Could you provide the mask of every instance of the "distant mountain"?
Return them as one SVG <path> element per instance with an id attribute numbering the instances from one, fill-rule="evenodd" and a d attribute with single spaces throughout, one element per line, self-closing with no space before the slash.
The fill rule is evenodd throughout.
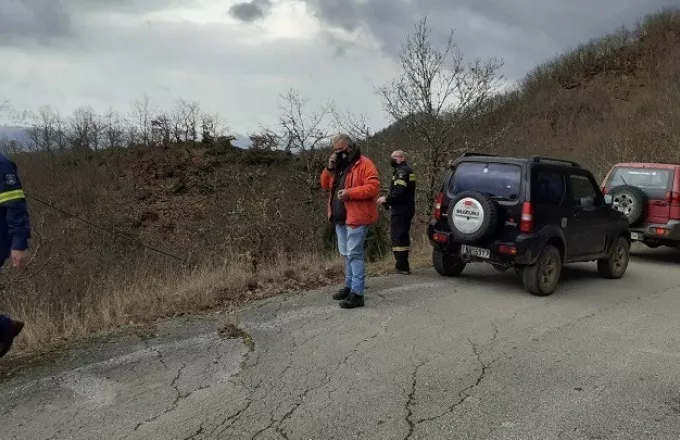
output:
<path id="1" fill-rule="evenodd" d="M 16 141 L 24 143 L 28 142 L 28 137 L 26 132 L 27 128 L 19 126 L 0 126 L 0 141 Z"/>

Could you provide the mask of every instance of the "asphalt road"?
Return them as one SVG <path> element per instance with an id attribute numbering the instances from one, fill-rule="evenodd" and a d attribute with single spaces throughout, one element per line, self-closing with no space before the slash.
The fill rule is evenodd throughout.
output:
<path id="1" fill-rule="evenodd" d="M 575 266 L 565 271 L 559 292 L 543 299 L 526 293 L 513 273 L 501 274 L 486 266 L 468 267 L 462 280 L 443 279 L 429 269 L 408 277 L 393 276 L 370 281 L 365 309 L 342 310 L 330 299 L 331 289 L 276 299 L 239 312 L 239 324 L 253 340 L 227 339 L 217 331 L 225 316 L 170 322 L 158 327 L 159 335 L 151 339 L 129 338 L 78 350 L 52 364 L 28 370 L 0 384 L 0 439 L 14 439 L 523 439 L 679 439 L 680 429 L 680 252 L 659 250 L 637 253 L 624 279 L 616 281 L 600 279 L 593 264 Z"/>

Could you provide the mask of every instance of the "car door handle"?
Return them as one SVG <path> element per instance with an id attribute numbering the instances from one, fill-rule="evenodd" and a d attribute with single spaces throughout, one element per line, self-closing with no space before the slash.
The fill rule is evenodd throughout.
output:
<path id="1" fill-rule="evenodd" d="M 665 201 L 660 201 L 658 200 L 653 202 L 653 205 L 658 206 L 666 206 L 669 204 Z"/>

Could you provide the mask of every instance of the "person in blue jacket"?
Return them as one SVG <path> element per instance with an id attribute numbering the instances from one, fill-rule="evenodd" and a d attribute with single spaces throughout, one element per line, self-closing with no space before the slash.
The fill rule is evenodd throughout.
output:
<path id="1" fill-rule="evenodd" d="M 25 195 L 18 174 L 16 164 L 0 153 L 0 267 L 9 257 L 14 268 L 24 268 L 27 256 L 28 242 L 31 237 L 31 230 Z M 4 356 L 10 349 L 15 339 L 23 329 L 24 322 L 13 320 L 8 316 L 0 314 L 0 357 Z"/>

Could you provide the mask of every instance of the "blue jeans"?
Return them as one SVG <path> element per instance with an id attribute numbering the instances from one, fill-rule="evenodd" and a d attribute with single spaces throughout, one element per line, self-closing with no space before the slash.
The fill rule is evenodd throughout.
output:
<path id="1" fill-rule="evenodd" d="M 354 228 L 343 225 L 336 225 L 336 230 L 339 252 L 345 259 L 345 287 L 349 288 L 358 295 L 363 296 L 365 285 L 365 271 L 364 244 L 368 230 L 368 226 L 361 226 Z"/>

